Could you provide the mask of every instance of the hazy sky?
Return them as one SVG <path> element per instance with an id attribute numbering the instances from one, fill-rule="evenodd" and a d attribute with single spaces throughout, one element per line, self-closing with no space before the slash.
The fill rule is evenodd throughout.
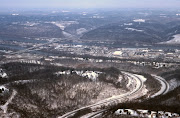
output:
<path id="1" fill-rule="evenodd" d="M 69 8 L 73 7 L 78 8 L 113 8 L 134 8 L 171 8 L 176 7 L 177 9 L 180 5 L 180 0 L 0 0 L 0 8 L 63 8 Z"/>

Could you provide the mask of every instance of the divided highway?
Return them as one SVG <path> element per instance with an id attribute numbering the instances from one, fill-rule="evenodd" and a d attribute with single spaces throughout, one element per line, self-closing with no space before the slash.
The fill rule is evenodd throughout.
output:
<path id="1" fill-rule="evenodd" d="M 151 75 L 155 78 L 154 79 L 158 80 L 161 84 L 161 89 L 153 95 L 150 97 L 152 98 L 157 96 L 160 95 L 166 94 L 169 90 L 169 84 L 165 79 L 161 77 L 156 75 Z M 95 118 L 100 115 L 105 111 L 107 110 L 100 110 L 102 111 L 95 112 L 87 116 L 87 118 Z"/>
<path id="2" fill-rule="evenodd" d="M 131 78 L 132 80 L 133 78 L 136 82 L 136 86 L 135 89 L 134 89 L 131 91 L 127 93 L 120 95 L 111 97 L 111 98 L 106 99 L 94 104 L 80 108 L 78 109 L 67 113 L 62 116 L 61 116 L 57 118 L 67 118 L 72 116 L 78 112 L 80 112 L 82 110 L 88 109 L 92 109 L 94 107 L 102 106 L 108 104 L 113 103 L 126 98 L 128 97 L 128 98 L 133 96 L 134 95 L 138 94 L 138 92 L 142 90 L 144 84 L 142 80 L 140 79 L 142 78 L 140 78 L 134 74 L 133 74 L 126 72 L 122 72 L 123 74 Z M 97 112 L 95 115 L 98 113 L 99 114 L 103 112 L 104 111 L 99 111 L 101 112 Z M 90 115 L 89 117 L 91 117 Z"/>

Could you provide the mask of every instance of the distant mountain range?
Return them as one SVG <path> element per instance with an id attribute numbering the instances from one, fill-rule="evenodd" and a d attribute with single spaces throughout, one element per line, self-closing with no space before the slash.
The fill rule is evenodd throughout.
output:
<path id="1" fill-rule="evenodd" d="M 88 40 L 98 40 L 105 41 L 107 40 L 112 41 L 116 41 L 124 43 L 155 43 L 167 41 L 173 38 L 171 37 L 176 34 L 180 34 L 180 25 L 176 26 L 177 25 L 164 24 L 153 22 L 134 22 L 132 23 L 127 23 L 121 24 L 123 23 L 117 23 L 104 26 L 98 28 L 88 32 L 84 34 L 81 38 L 81 39 Z"/>
<path id="2" fill-rule="evenodd" d="M 57 38 L 64 37 L 64 36 L 61 29 L 58 27 L 50 23 L 39 23 L 37 24 L 33 24 L 29 25 L 25 24 L 11 24 L 1 25 L 0 30 L 0 34 L 1 36 L 16 37 L 26 37 L 37 38 L 42 37 Z"/>
<path id="3" fill-rule="evenodd" d="M 180 34 L 180 21 L 177 15 L 168 15 L 161 18 L 155 11 L 154 15 L 145 16 L 141 14 L 140 15 L 133 11 L 129 16 L 127 12 L 105 12 L 92 13 L 84 15 L 78 14 L 65 14 L 61 15 L 57 14 L 55 15 L 51 15 L 43 16 L 45 15 L 22 16 L 0 15 L 0 36 L 17 37 L 21 37 L 38 38 L 42 37 L 51 38 L 63 38 L 61 37 L 74 38 L 75 41 L 79 36 L 82 40 L 101 41 L 108 41 L 113 42 L 119 44 L 152 44 L 156 43 L 165 44 L 170 44 L 168 41 L 172 39 L 176 35 Z M 177 38 L 171 42 L 175 42 L 175 43 L 179 42 Z"/>

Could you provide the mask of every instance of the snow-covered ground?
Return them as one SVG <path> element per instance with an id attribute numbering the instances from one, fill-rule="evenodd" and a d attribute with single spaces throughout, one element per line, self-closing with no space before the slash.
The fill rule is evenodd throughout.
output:
<path id="1" fill-rule="evenodd" d="M 80 22 L 74 21 L 63 21 L 61 22 L 50 22 L 51 23 L 57 26 L 62 30 L 63 30 L 68 26 L 74 24 L 78 24 Z M 48 22 L 48 23 L 49 23 L 49 22 Z"/>
<path id="2" fill-rule="evenodd" d="M 7 113 L 8 109 L 9 102 L 10 104 L 15 96 L 16 96 L 17 92 L 18 91 L 14 90 L 13 91 L 11 96 L 4 105 L 0 106 L 0 109 L 3 110 L 4 113 Z"/>
<path id="3" fill-rule="evenodd" d="M 10 14 L 13 16 L 18 16 L 20 14 Z"/>
<path id="4" fill-rule="evenodd" d="M 87 78 L 92 80 L 95 81 L 96 81 L 99 75 L 100 74 L 103 72 L 93 71 L 72 71 L 72 73 L 75 73 L 80 76 L 84 77 L 88 77 Z M 64 71 L 62 73 L 62 71 L 54 73 L 57 75 L 67 75 L 71 74 L 71 73 L 68 69 L 68 71 Z"/>
<path id="5" fill-rule="evenodd" d="M 17 84 L 21 83 L 22 84 L 29 83 L 37 81 L 38 80 L 17 80 L 19 81 L 15 81 L 11 83 Z"/>
<path id="6" fill-rule="evenodd" d="M 6 73 L 1 69 L 0 70 L 0 77 L 3 78 L 7 78 L 8 77 Z"/>
<path id="7" fill-rule="evenodd" d="M 123 52 L 121 51 L 116 51 L 112 54 L 118 56 L 119 56 L 123 54 Z"/>
<path id="8" fill-rule="evenodd" d="M 31 26 L 31 27 L 39 24 L 40 23 L 31 22 L 27 22 L 24 24 L 23 25 L 27 26 Z"/>
<path id="9" fill-rule="evenodd" d="M 145 22 L 147 20 L 143 19 L 136 19 L 132 21 L 136 22 Z"/>
<path id="10" fill-rule="evenodd" d="M 175 38 L 171 39 L 173 40 L 167 41 L 167 43 L 176 44 L 180 44 L 180 34 L 177 34 L 173 36 Z"/>
<path id="11" fill-rule="evenodd" d="M 180 86 L 180 81 L 178 79 L 174 78 L 175 79 L 170 79 L 172 80 L 168 81 L 170 87 L 170 91 L 174 89 L 179 86 Z"/>
<path id="12" fill-rule="evenodd" d="M 63 13 L 67 13 L 71 11 L 64 10 L 60 11 Z"/>
<path id="13" fill-rule="evenodd" d="M 8 89 L 4 86 L 0 86 L 0 90 L 1 92 L 0 93 L 2 93 L 6 91 L 9 91 L 9 89 Z"/>
<path id="14" fill-rule="evenodd" d="M 67 32 L 64 31 L 62 32 L 65 37 L 67 37 L 72 38 L 73 36 L 73 35 Z"/>
<path id="15" fill-rule="evenodd" d="M 133 23 L 124 23 L 125 26 L 129 26 L 133 25 Z"/>
<path id="16" fill-rule="evenodd" d="M 140 30 L 132 28 L 124 28 L 127 30 L 132 31 L 143 32 L 143 30 Z"/>
<path id="17" fill-rule="evenodd" d="M 180 44 L 180 34 L 175 34 L 177 35 L 173 35 L 173 39 L 165 42 L 161 42 L 160 44 Z"/>
<path id="18" fill-rule="evenodd" d="M 65 26 L 63 24 L 55 22 L 52 22 L 52 24 L 54 24 L 60 28 L 60 29 L 64 30 L 65 28 Z"/>
<path id="19" fill-rule="evenodd" d="M 80 35 L 88 31 L 84 28 L 80 28 L 76 30 L 77 34 Z"/>
<path id="20" fill-rule="evenodd" d="M 145 77 L 141 75 L 135 74 L 138 78 L 140 78 L 142 82 L 144 82 L 148 79 L 146 78 Z"/>

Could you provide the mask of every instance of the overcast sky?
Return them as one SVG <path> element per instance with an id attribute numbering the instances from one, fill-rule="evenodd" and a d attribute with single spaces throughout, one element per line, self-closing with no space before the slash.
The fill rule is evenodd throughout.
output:
<path id="1" fill-rule="evenodd" d="M 0 7 L 3 8 L 73 8 L 71 7 L 76 8 L 174 8 L 174 7 L 178 8 L 180 5 L 180 0 L 0 0 Z"/>

